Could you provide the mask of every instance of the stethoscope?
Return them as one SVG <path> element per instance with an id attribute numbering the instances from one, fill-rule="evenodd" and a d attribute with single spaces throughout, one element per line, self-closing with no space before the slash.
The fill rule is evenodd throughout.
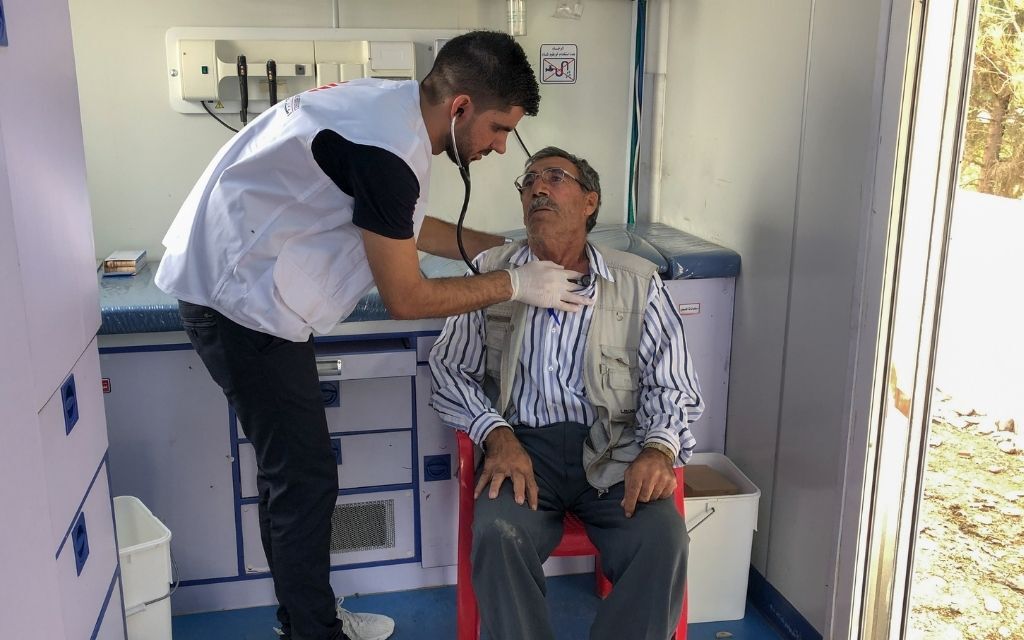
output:
<path id="1" fill-rule="evenodd" d="M 463 233 L 464 221 L 469 205 L 471 190 L 471 181 L 468 166 L 462 162 L 457 146 L 455 134 L 455 121 L 463 113 L 463 109 L 459 108 L 451 120 L 450 135 L 456 161 L 464 186 L 464 199 L 457 225 L 457 242 L 460 253 L 464 261 L 475 274 L 479 275 L 480 271 L 472 262 L 466 253 L 463 242 Z M 584 288 L 589 287 L 593 281 L 592 274 L 586 274 L 578 278 L 568 280 Z M 517 131 L 515 131 L 516 136 L 529 158 L 530 155 Z"/>
<path id="2" fill-rule="evenodd" d="M 463 242 L 463 233 L 464 221 L 468 208 L 471 192 L 471 181 L 468 166 L 462 162 L 457 145 L 455 134 L 455 124 L 457 117 L 463 113 L 463 109 L 459 108 L 456 112 L 451 121 L 450 134 L 454 154 L 456 161 L 464 186 L 464 198 L 457 226 L 457 242 L 460 253 L 464 261 L 475 274 L 479 275 L 480 273 L 476 266 L 472 263 L 465 250 Z"/>

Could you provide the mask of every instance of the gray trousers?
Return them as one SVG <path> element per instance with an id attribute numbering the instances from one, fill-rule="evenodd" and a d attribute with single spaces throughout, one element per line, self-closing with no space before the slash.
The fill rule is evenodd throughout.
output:
<path id="1" fill-rule="evenodd" d="M 510 480 L 504 482 L 498 498 L 491 500 L 485 490 L 475 503 L 472 558 L 473 584 L 479 605 L 482 627 L 489 640 L 555 640 L 545 601 L 546 588 L 542 565 L 562 538 L 564 512 L 576 513 L 600 554 L 603 570 L 614 586 L 611 595 L 601 603 L 591 629 L 590 640 L 666 640 L 672 636 L 680 618 L 685 584 L 688 535 L 672 498 L 638 505 L 632 518 L 626 518 L 621 503 L 625 488 L 621 482 L 601 497 L 587 482 L 582 465 L 582 446 L 590 427 L 576 423 L 559 423 L 539 428 L 515 427 L 516 435 L 531 459 L 539 490 L 539 504 L 537 512 L 515 503 Z"/>

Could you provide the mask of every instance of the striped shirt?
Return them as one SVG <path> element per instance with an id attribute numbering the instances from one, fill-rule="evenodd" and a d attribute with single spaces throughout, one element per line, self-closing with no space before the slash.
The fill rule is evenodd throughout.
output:
<path id="1" fill-rule="evenodd" d="M 432 405 L 446 425 L 467 432 L 479 446 L 494 428 L 511 424 L 535 427 L 566 421 L 593 425 L 598 415 L 587 397 L 583 379 L 583 364 L 593 307 L 589 306 L 576 313 L 527 307 L 527 327 L 518 360 L 508 414 L 503 416 L 496 410 L 481 388 L 486 363 L 485 318 L 482 310 L 449 318 L 429 356 L 433 384 Z M 703 401 L 693 364 L 687 349 L 682 322 L 659 276 L 653 276 L 649 288 L 638 357 L 640 390 L 636 419 L 636 440 L 642 444 L 657 442 L 676 452 L 677 463 L 686 463 L 695 445 L 689 426 L 703 413 Z M 600 252 L 588 242 L 587 253 L 591 273 L 613 285 L 614 280 Z M 510 263 L 516 267 L 536 259 L 528 244 L 512 256 Z M 580 294 L 594 298 L 597 278 Z"/>

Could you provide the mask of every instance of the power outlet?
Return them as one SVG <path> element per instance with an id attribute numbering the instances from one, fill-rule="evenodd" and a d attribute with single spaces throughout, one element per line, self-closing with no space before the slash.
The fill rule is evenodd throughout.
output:
<path id="1" fill-rule="evenodd" d="M 7 35 L 6 22 L 3 5 L 3 0 L 0 0 L 0 46 L 8 46 L 8 40 Z"/>

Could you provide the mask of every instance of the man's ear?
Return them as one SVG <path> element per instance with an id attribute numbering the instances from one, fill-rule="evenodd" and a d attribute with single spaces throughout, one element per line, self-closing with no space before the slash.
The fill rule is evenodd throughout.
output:
<path id="1" fill-rule="evenodd" d="M 473 107 L 471 97 L 465 94 L 459 94 L 452 99 L 451 106 L 451 113 L 450 117 L 453 118 L 471 114 Z"/>
<path id="2" fill-rule="evenodd" d="M 592 214 L 596 211 L 599 201 L 599 195 L 595 192 L 592 191 L 585 194 L 585 207 L 586 215 L 588 216 Z"/>

